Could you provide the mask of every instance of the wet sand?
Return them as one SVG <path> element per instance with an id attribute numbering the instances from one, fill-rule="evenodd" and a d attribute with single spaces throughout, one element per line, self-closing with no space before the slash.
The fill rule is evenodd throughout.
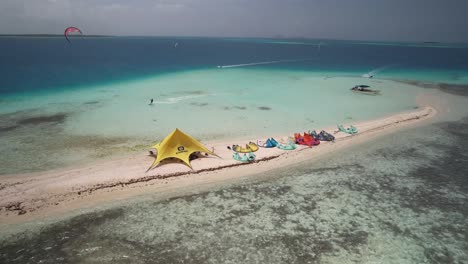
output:
<path id="1" fill-rule="evenodd" d="M 154 158 L 144 153 L 108 161 L 102 161 L 85 166 L 65 168 L 45 172 L 5 176 L 0 186 L 0 222 L 5 225 L 56 216 L 78 209 L 91 207 L 108 202 L 114 202 L 149 193 L 156 193 L 162 197 L 169 196 L 196 186 L 205 186 L 229 182 L 252 175 L 281 168 L 310 159 L 318 159 L 328 155 L 340 153 L 348 147 L 367 141 L 377 136 L 387 133 L 391 133 L 400 128 L 417 124 L 436 115 L 437 109 L 427 106 L 407 112 L 397 114 L 376 120 L 343 124 L 347 126 L 353 124 L 359 129 L 359 133 L 351 136 L 341 132 L 334 135 L 338 138 L 335 143 L 325 142 L 311 148 L 302 146 L 292 151 L 285 151 L 277 149 L 261 149 L 255 153 L 258 161 L 251 163 L 240 163 L 232 158 L 232 152 L 225 147 L 235 144 L 243 145 L 250 141 L 265 140 L 255 138 L 224 141 L 202 142 L 209 148 L 213 148 L 220 158 L 212 157 L 200 158 L 192 161 L 193 170 L 178 162 L 168 163 L 146 172 L 147 168 L 152 164 Z M 282 135 L 272 135 L 279 141 L 286 141 L 288 136 Z M 331 133 L 337 128 L 324 128 Z M 292 131 L 291 133 L 304 131 Z"/>

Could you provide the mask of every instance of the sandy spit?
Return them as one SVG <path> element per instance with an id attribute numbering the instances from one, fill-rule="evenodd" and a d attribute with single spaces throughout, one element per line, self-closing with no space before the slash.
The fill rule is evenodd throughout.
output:
<path id="1" fill-rule="evenodd" d="M 145 153 L 140 153 L 130 156 L 107 161 L 101 161 L 86 166 L 63 168 L 51 171 L 18 175 L 3 176 L 0 185 L 0 227 L 14 223 L 19 223 L 62 214 L 77 209 L 90 207 L 107 202 L 114 202 L 144 194 L 155 193 L 169 196 L 195 186 L 221 184 L 252 175 L 266 172 L 298 163 L 310 159 L 318 159 L 327 155 L 337 155 L 342 150 L 350 146 L 364 142 L 382 134 L 391 133 L 402 127 L 418 124 L 435 116 L 437 112 L 433 107 L 426 106 L 414 110 L 393 115 L 381 119 L 351 123 L 358 128 L 359 133 L 355 135 L 348 135 L 341 132 L 335 134 L 336 142 L 323 142 L 318 146 L 311 147 L 300 146 L 294 151 L 285 151 L 274 148 L 270 149 L 262 148 L 256 152 L 257 161 L 250 163 L 240 163 L 232 158 L 233 152 L 226 147 L 235 144 L 243 145 L 249 142 L 245 140 L 227 140 L 215 142 L 203 142 L 209 149 L 214 148 L 214 152 L 220 157 L 203 157 L 192 161 L 193 170 L 178 162 L 168 163 L 146 172 L 147 168 L 152 164 L 154 158 Z M 279 141 L 287 142 L 287 135 L 271 135 Z M 337 128 L 323 128 L 331 133 Z M 253 142 L 264 139 L 251 138 Z M 291 135 L 296 132 L 304 131 L 291 131 Z"/>

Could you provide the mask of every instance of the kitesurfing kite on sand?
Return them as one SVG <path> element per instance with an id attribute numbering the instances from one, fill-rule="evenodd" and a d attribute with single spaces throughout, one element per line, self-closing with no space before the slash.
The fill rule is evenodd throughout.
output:
<path id="1" fill-rule="evenodd" d="M 76 27 L 69 27 L 65 29 L 64 34 L 65 37 L 68 42 L 71 43 L 68 37 L 69 34 L 72 33 L 80 33 L 82 36 L 82 31 Z"/>

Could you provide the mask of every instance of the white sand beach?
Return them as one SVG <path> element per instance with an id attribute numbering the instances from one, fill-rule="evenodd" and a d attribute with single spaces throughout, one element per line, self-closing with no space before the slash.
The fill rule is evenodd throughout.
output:
<path id="1" fill-rule="evenodd" d="M 191 162 L 193 170 L 181 163 L 173 162 L 159 166 L 152 170 L 146 172 L 147 168 L 153 163 L 154 157 L 149 156 L 147 152 L 108 161 L 100 161 L 89 165 L 64 168 L 51 171 L 8 176 L 4 176 L 0 188 L 0 224 L 5 225 L 33 220 L 62 214 L 76 209 L 94 206 L 101 203 L 112 202 L 148 193 L 154 193 L 169 197 L 189 187 L 210 185 L 227 182 L 247 176 L 285 167 L 305 160 L 312 159 L 317 160 L 329 154 L 338 153 L 350 146 L 361 143 L 377 136 L 393 132 L 401 128 L 416 124 L 435 116 L 437 112 L 435 108 L 428 106 L 422 106 L 417 109 L 374 120 L 345 124 L 346 126 L 352 124 L 359 129 L 359 134 L 351 135 L 340 132 L 336 134 L 336 142 L 323 142 L 319 145 L 310 148 L 306 146 L 298 146 L 297 150 L 286 151 L 275 148 L 269 149 L 261 148 L 256 152 L 257 160 L 251 163 L 241 163 L 232 158 L 233 152 L 226 147 L 234 144 L 245 145 L 249 140 L 238 140 L 201 142 L 206 146 L 214 151 L 219 157 L 202 157 Z M 284 141 L 295 132 L 301 133 L 304 131 L 291 131 L 291 135 L 271 135 L 280 141 Z M 330 132 L 335 131 L 335 127 L 322 128 Z M 250 138 L 254 142 L 262 139 Z"/>

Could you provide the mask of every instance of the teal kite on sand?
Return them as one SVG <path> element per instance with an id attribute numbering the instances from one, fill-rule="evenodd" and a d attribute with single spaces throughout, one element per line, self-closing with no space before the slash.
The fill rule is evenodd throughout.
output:
<path id="1" fill-rule="evenodd" d="M 251 152 L 247 154 L 244 153 L 242 157 L 238 152 L 236 152 L 233 154 L 233 158 L 238 161 L 243 162 L 251 162 L 255 160 L 256 158 L 255 154 L 254 154 Z"/>
<path id="2" fill-rule="evenodd" d="M 354 134 L 358 133 L 358 132 L 357 128 L 352 125 L 348 128 L 346 128 L 342 125 L 337 125 L 337 126 L 339 130 L 339 131 L 349 134 Z"/>
<path id="3" fill-rule="evenodd" d="M 278 143 L 277 148 L 278 148 L 282 150 L 292 150 L 296 149 L 296 145 L 293 141 L 289 140 L 289 145 L 285 145 Z"/>

